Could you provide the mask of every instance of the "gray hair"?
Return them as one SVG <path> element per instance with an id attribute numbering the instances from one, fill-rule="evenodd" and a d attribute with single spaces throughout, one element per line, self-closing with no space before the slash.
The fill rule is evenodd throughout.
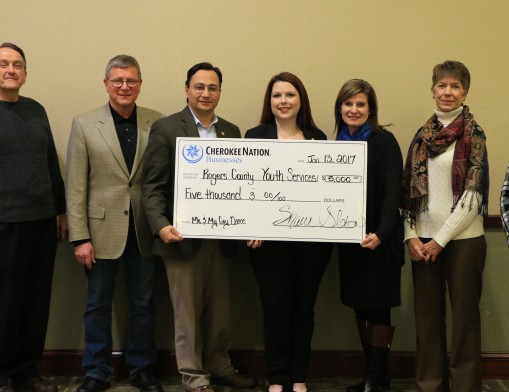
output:
<path id="1" fill-rule="evenodd" d="M 15 44 L 9 42 L 5 42 L 0 45 L 0 48 L 8 48 L 14 50 L 19 53 L 23 60 L 25 71 L 26 69 L 26 59 L 25 55 L 23 51 L 20 47 Z"/>
<path id="2" fill-rule="evenodd" d="M 465 93 L 468 93 L 470 86 L 471 79 L 469 71 L 467 67 L 462 63 L 458 61 L 448 60 L 441 64 L 438 64 L 434 67 L 432 77 L 432 85 L 431 90 L 433 91 L 438 82 L 442 79 L 446 77 L 453 77 L 458 79 L 461 83 Z"/>
<path id="3" fill-rule="evenodd" d="M 113 68 L 120 68 L 135 67 L 138 72 L 138 76 L 141 80 L 141 72 L 139 64 L 135 58 L 131 56 L 127 55 L 118 55 L 110 59 L 106 67 L 105 76 L 106 79 L 109 79 L 111 70 Z"/>

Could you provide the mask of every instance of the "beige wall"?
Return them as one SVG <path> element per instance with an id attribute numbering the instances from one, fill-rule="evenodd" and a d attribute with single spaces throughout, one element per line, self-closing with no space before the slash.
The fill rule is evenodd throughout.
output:
<path id="1" fill-rule="evenodd" d="M 509 61 L 509 2 L 502 0 L 483 2 L 468 0 L 370 0 L 291 0 L 275 1 L 217 0 L 201 1 L 147 0 L 143 1 L 97 0 L 78 1 L 60 0 L 17 0 L 1 10 L 1 41 L 11 41 L 21 45 L 28 57 L 28 81 L 21 93 L 41 101 L 47 108 L 64 170 L 66 147 L 72 116 L 107 102 L 102 80 L 106 61 L 120 52 L 135 55 L 141 64 L 144 80 L 138 103 L 169 114 L 179 110 L 185 105 L 183 88 L 186 70 L 195 63 L 206 60 L 220 66 L 224 74 L 223 92 L 218 113 L 240 126 L 243 131 L 257 124 L 266 83 L 273 74 L 285 70 L 297 73 L 307 87 L 316 123 L 332 138 L 334 100 L 342 82 L 354 77 L 363 78 L 373 83 L 378 95 L 381 123 L 394 123 L 392 128 L 404 153 L 413 134 L 432 113 L 434 107 L 430 91 L 431 69 L 437 63 L 449 58 L 463 61 L 472 73 L 472 84 L 467 102 L 487 135 L 491 172 L 490 214 L 498 214 L 498 195 L 507 163 L 506 95 L 509 90 L 507 71 Z M 71 246 L 63 245 L 59 249 L 48 348 L 73 348 L 82 346 L 81 314 L 84 304 L 85 279 L 72 254 Z M 503 277 L 508 276 L 507 249 L 500 232 L 489 233 L 489 256 L 485 275 L 486 287 L 483 301 L 484 349 L 509 351 L 509 340 L 502 333 L 509 324 L 506 314 L 508 293 Z M 335 263 L 331 263 L 322 287 L 317 309 L 318 317 L 315 345 L 317 349 L 356 348 L 353 321 L 349 310 L 339 305 Z M 242 258 L 235 268 L 239 278 L 236 289 L 244 294 L 235 297 L 236 330 L 234 348 L 261 348 L 260 313 L 254 278 L 246 259 Z M 412 349 L 413 342 L 410 270 L 408 265 L 404 268 L 403 305 L 394 315 L 402 327 L 395 344 L 397 349 Z M 162 278 L 158 283 L 160 316 L 158 323 L 158 343 L 161 348 L 171 346 L 171 316 Z M 117 345 L 125 330 L 121 321 L 115 332 Z M 120 321 L 125 314 L 125 306 L 117 306 L 115 315 Z"/>

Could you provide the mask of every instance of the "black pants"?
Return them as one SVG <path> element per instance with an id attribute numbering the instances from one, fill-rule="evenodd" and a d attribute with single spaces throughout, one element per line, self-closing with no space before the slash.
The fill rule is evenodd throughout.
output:
<path id="1" fill-rule="evenodd" d="M 26 222 L 6 223 L 0 223 L 0 380 L 0 385 L 5 385 L 9 378 L 17 381 L 21 381 L 38 375 L 36 366 L 42 357 L 47 329 L 53 271 L 57 241 L 55 216 L 47 219 Z"/>
<path id="2" fill-rule="evenodd" d="M 265 358 L 267 378 L 270 384 L 279 384 L 284 385 L 301 382 L 305 382 L 311 351 L 311 343 L 314 326 L 314 306 L 321 279 L 331 255 L 333 245 L 325 243 L 283 242 L 265 241 L 259 249 L 250 250 L 250 256 L 258 282 L 264 313 Z"/>

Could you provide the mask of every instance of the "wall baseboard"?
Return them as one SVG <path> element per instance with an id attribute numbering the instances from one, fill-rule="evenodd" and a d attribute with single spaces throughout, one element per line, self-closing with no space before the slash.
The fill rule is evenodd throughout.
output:
<path id="1" fill-rule="evenodd" d="M 364 365 L 362 353 L 353 351 L 313 351 L 309 372 L 310 377 L 327 377 L 362 376 Z M 46 350 L 39 366 L 41 374 L 47 376 L 79 376 L 84 375 L 80 365 L 83 357 L 83 350 Z M 230 350 L 232 361 L 237 369 L 244 373 L 260 376 L 264 375 L 263 351 L 245 350 Z M 483 379 L 509 379 L 509 353 L 486 352 L 482 354 L 483 370 Z M 415 352 L 394 351 L 390 353 L 389 365 L 391 373 L 394 377 L 409 378 L 414 378 Z M 175 352 L 170 350 L 159 350 L 156 371 L 159 376 L 164 377 L 178 375 L 176 363 Z M 114 368 L 114 375 L 119 376 L 126 376 L 128 372 L 125 364 L 123 351 L 114 351 L 112 357 L 112 361 Z"/>

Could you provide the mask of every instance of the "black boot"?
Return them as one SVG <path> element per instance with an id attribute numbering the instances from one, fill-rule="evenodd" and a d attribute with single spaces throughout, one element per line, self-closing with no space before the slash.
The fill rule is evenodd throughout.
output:
<path id="1" fill-rule="evenodd" d="M 357 326 L 360 339 L 364 355 L 365 363 L 365 374 L 367 374 L 368 365 L 369 365 L 370 350 L 370 346 L 368 340 L 369 336 L 368 335 L 369 328 L 369 324 L 367 320 L 357 319 Z M 348 386 L 345 391 L 348 392 L 362 392 L 364 391 L 366 379 L 364 378 L 361 382 L 354 385 Z"/>
<path id="2" fill-rule="evenodd" d="M 370 359 L 366 377 L 365 387 L 363 392 L 371 392 L 390 391 L 390 378 L 387 365 L 387 361 L 395 329 L 395 326 L 388 326 L 376 325 L 370 324 Z"/>

